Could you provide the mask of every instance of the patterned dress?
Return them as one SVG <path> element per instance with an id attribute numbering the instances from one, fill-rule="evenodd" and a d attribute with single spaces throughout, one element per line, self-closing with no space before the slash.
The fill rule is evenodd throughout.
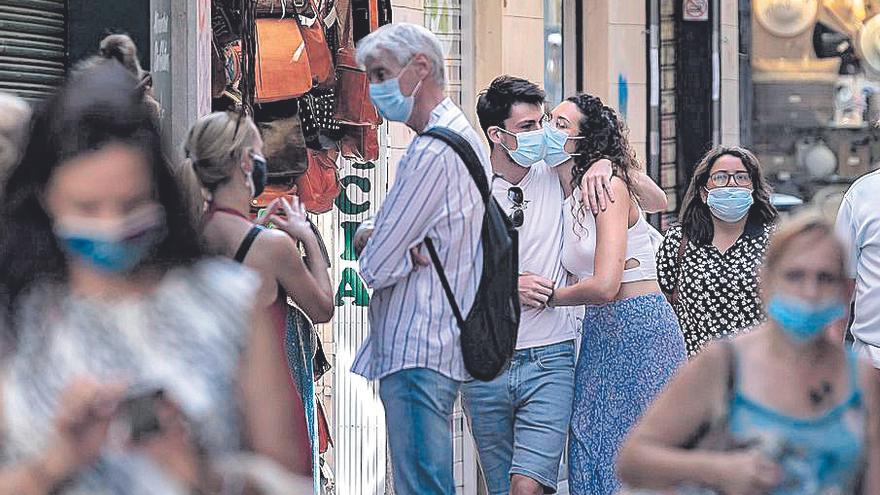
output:
<path id="1" fill-rule="evenodd" d="M 194 426 L 195 433 L 209 454 L 232 453 L 241 447 L 236 391 L 236 379 L 248 332 L 248 321 L 259 279 L 254 273 L 229 260 L 205 260 L 187 268 L 172 269 L 148 296 L 110 302 L 73 296 L 55 285 L 46 285 L 32 292 L 23 304 L 20 341 L 2 381 L 2 462 L 11 463 L 31 458 L 46 449 L 60 393 L 74 376 L 89 375 L 99 380 L 123 379 L 132 384 L 159 386 L 178 404 Z M 78 474 L 61 494 L 179 494 L 179 488 L 159 473 L 153 461 L 136 453 L 108 448 L 96 463 Z"/>
<path id="2" fill-rule="evenodd" d="M 660 291 L 599 305 L 586 305 L 584 310 L 580 350 L 576 366 L 574 403 L 569 434 L 569 487 L 572 495 L 613 495 L 622 485 L 615 473 L 615 463 L 622 442 L 640 416 L 685 360 L 685 346 L 675 313 Z M 565 215 L 564 239 L 562 261 L 566 269 L 581 281 L 594 276 L 596 247 L 601 243 L 595 217 L 588 213 L 580 216 L 581 204 L 577 190 L 566 202 L 565 208 L 574 213 Z M 643 217 L 628 229 L 624 259 L 638 261 L 638 269 L 624 269 L 620 283 L 653 281 L 657 278 L 652 230 Z"/>
<path id="3" fill-rule="evenodd" d="M 569 439 L 569 486 L 572 495 L 613 495 L 622 485 L 615 473 L 615 462 L 621 444 L 638 419 L 686 359 L 683 340 L 673 311 L 663 296 L 655 293 L 596 306 L 587 306 L 584 316 L 581 349 L 576 368 L 576 387 Z"/>
<path id="4" fill-rule="evenodd" d="M 657 258 L 658 280 L 663 291 L 670 295 L 677 287 L 678 297 L 674 308 L 683 332 L 689 356 L 694 356 L 711 341 L 755 326 L 765 320 L 758 291 L 759 271 L 773 228 L 771 224 L 765 225 L 749 223 L 741 237 L 723 254 L 713 245 L 690 240 L 679 265 L 678 252 L 682 237 L 682 229 L 679 224 L 668 229 Z"/>

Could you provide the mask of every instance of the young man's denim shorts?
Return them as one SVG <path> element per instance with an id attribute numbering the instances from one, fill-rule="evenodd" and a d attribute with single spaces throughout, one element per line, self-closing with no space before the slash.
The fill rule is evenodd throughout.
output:
<path id="1" fill-rule="evenodd" d="M 574 340 L 517 351 L 507 368 L 492 382 L 468 381 L 462 385 L 463 402 L 480 456 L 480 463 L 486 479 L 490 495 L 505 495 L 509 493 L 511 475 L 518 474 L 531 478 L 545 487 L 545 493 L 555 493 L 561 457 L 566 444 L 574 392 L 575 356 Z"/>

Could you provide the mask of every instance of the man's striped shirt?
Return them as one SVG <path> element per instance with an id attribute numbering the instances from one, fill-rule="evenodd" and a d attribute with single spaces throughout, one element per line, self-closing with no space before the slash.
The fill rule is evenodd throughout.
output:
<path id="1" fill-rule="evenodd" d="M 352 371 L 369 379 L 378 379 L 404 369 L 427 367 L 457 381 L 469 378 L 462 360 L 458 327 L 434 266 L 415 267 L 409 253 L 410 248 L 418 246 L 427 235 L 432 239 L 463 315 L 467 314 L 473 303 L 482 271 L 482 249 L 480 242 L 484 211 L 482 198 L 464 163 L 448 145 L 434 138 L 417 135 L 399 163 L 395 182 L 376 216 L 374 231 L 359 259 L 361 276 L 374 291 L 369 308 L 370 333 L 355 358 Z M 426 128 L 447 127 L 464 137 L 473 147 L 488 177 L 491 169 L 488 155 L 477 133 L 457 106 L 448 97 L 433 110 Z"/>

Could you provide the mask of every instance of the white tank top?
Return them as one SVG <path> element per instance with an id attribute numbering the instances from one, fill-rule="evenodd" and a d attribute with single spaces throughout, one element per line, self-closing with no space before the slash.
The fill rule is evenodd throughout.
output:
<path id="1" fill-rule="evenodd" d="M 562 257 L 562 263 L 566 270 L 581 279 L 592 277 L 594 273 L 597 229 L 595 219 L 588 207 L 581 212 L 581 191 L 577 189 L 565 202 L 564 227 Z M 656 231 L 646 220 L 639 209 L 639 220 L 627 231 L 626 254 L 624 261 L 633 264 L 629 260 L 638 260 L 638 267 L 623 270 L 621 283 L 653 280 L 657 280 L 656 259 Z"/>

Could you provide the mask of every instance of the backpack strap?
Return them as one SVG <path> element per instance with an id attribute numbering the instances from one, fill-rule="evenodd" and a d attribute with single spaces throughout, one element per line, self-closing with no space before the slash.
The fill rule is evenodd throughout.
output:
<path id="1" fill-rule="evenodd" d="M 487 177 L 481 161 L 471 145 L 464 137 L 449 128 L 441 127 L 432 127 L 423 133 L 422 136 L 428 136 L 442 141 L 454 150 L 462 160 L 475 183 L 485 203 L 490 200 L 491 196 Z"/>
<path id="2" fill-rule="evenodd" d="M 438 254 L 432 241 L 430 238 L 426 237 L 425 242 L 434 266 L 437 272 L 447 298 L 450 304 L 459 327 L 463 327 L 465 324 L 464 318 L 463 318 L 459 307 L 456 301 L 447 277 L 440 261 Z"/>
<path id="3" fill-rule="evenodd" d="M 234 259 L 236 262 L 243 263 L 255 239 L 260 232 L 266 228 L 260 225 L 253 225 L 244 238 L 235 254 Z"/>
<path id="4" fill-rule="evenodd" d="M 422 134 L 442 141 L 455 151 L 465 164 L 481 195 L 486 206 L 491 198 L 487 177 L 480 161 L 472 146 L 459 134 L 447 128 L 441 127 L 433 127 Z M 465 326 L 465 322 L 439 258 L 437 251 L 431 238 L 426 237 L 424 241 L 439 277 L 445 293 L 460 328 Z"/>

